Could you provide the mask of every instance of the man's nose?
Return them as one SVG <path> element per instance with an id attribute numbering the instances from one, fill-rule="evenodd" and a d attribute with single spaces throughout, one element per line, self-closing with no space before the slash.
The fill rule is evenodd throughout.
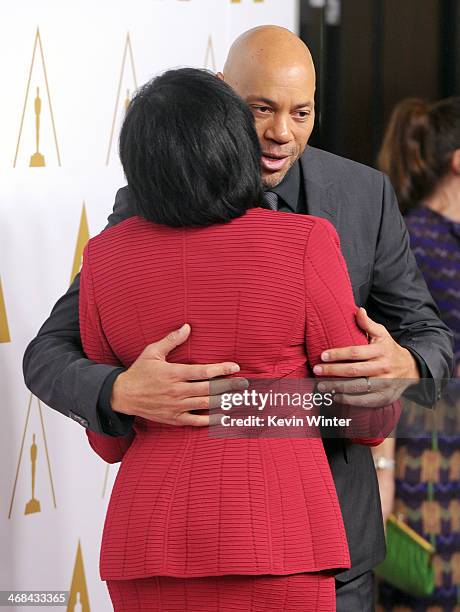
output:
<path id="1" fill-rule="evenodd" d="M 281 115 L 275 116 L 274 115 L 273 120 L 267 128 L 265 133 L 265 137 L 269 140 L 275 141 L 280 144 L 286 144 L 292 140 L 292 133 L 289 126 L 289 118 Z"/>

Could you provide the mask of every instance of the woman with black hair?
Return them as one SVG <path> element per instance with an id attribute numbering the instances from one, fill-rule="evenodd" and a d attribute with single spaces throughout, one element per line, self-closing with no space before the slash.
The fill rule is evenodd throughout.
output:
<path id="1" fill-rule="evenodd" d="M 326 347 L 368 343 L 355 322 L 355 302 L 336 231 L 327 220 L 273 211 L 265 204 L 260 175 L 260 149 L 250 110 L 228 85 L 207 71 L 184 69 L 170 71 L 144 85 L 131 102 L 120 135 L 120 157 L 138 214 L 91 239 L 85 250 L 80 289 L 80 325 L 83 345 L 89 358 L 101 363 L 130 366 L 146 346 L 187 322 L 193 328 L 189 340 L 169 354 L 170 361 L 193 364 L 232 359 L 241 365 L 240 375 L 249 378 L 307 378 Z M 121 463 L 108 508 L 101 547 L 100 574 L 107 583 L 115 611 L 268 611 L 335 611 L 334 573 L 350 566 L 347 540 L 334 484 L 321 438 L 283 437 L 212 438 L 208 432 L 209 415 L 186 413 L 185 425 L 178 427 L 135 416 L 133 432 L 119 439 L 86 430 L 91 446 L 105 461 Z"/>

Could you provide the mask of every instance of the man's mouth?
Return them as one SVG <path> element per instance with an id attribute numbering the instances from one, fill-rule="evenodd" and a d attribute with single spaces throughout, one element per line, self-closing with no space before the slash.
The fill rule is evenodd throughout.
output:
<path id="1" fill-rule="evenodd" d="M 277 172 L 283 169 L 287 161 L 290 157 L 290 155 L 280 156 L 271 155 L 263 153 L 261 159 L 262 168 L 267 171 L 272 172 Z"/>

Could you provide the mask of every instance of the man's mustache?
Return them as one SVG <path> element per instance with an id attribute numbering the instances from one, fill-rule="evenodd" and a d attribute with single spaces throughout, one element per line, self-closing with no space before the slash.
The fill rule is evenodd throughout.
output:
<path id="1" fill-rule="evenodd" d="M 272 149 L 265 148 L 262 152 L 262 156 L 274 157 L 272 158 L 279 159 L 284 158 L 292 156 L 296 154 L 296 149 L 289 148 L 289 149 L 279 149 L 270 148 Z"/>

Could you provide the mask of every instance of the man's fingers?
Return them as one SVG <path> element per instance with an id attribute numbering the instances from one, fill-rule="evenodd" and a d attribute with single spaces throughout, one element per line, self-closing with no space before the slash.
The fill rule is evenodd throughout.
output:
<path id="1" fill-rule="evenodd" d="M 240 377 L 235 377 L 233 378 L 215 379 L 210 381 L 209 386 L 209 393 L 211 396 L 218 395 L 225 393 L 241 392 L 249 387 L 249 382 L 246 378 Z M 189 384 L 197 385 L 202 383 L 191 383 Z"/>
<path id="2" fill-rule="evenodd" d="M 174 380 L 181 381 L 205 381 L 219 377 L 225 376 L 236 373 L 240 370 L 239 365 L 233 362 L 221 362 L 223 363 L 209 364 L 199 364 L 195 365 L 181 364 L 171 364 L 170 375 Z"/>
<path id="3" fill-rule="evenodd" d="M 192 414 L 189 412 L 182 412 L 175 420 L 174 425 L 181 426 L 186 426 L 201 427 L 209 425 L 209 415 Z"/>
<path id="4" fill-rule="evenodd" d="M 231 378 L 217 379 L 208 381 L 177 383 L 177 389 L 181 398 L 191 398 L 205 396 L 220 396 L 224 393 L 240 392 L 248 388 L 250 382 L 246 379 L 241 377 Z"/>
<path id="5" fill-rule="evenodd" d="M 377 323 L 370 318 L 367 314 L 366 309 L 360 307 L 356 314 L 356 321 L 359 327 L 365 332 L 372 338 L 377 338 L 384 337 L 389 334 L 386 329 L 383 325 Z"/>
<path id="6" fill-rule="evenodd" d="M 368 362 L 356 362 L 340 364 L 339 363 L 315 365 L 313 369 L 314 374 L 318 376 L 326 376 L 332 378 L 341 378 L 339 377 L 351 378 L 381 376 L 382 374 L 382 367 L 379 361 L 370 361 Z"/>
<path id="7" fill-rule="evenodd" d="M 215 407 L 220 404 L 220 397 L 202 396 L 197 397 L 188 397 L 182 401 L 178 402 L 177 407 L 181 412 L 190 411 L 204 410 L 208 410 Z"/>
<path id="8" fill-rule="evenodd" d="M 359 378 L 355 379 L 342 379 L 322 381 L 318 384 L 318 391 L 323 393 L 330 392 L 352 394 L 363 394 L 369 392 L 369 385 L 370 383 L 371 392 L 382 391 L 388 388 L 396 387 L 395 381 L 391 379 L 377 378 L 369 378 L 369 384 L 367 379 L 367 378 Z"/>
<path id="9" fill-rule="evenodd" d="M 321 354 L 321 358 L 324 362 L 353 361 L 364 361 L 380 357 L 383 353 L 382 348 L 379 344 L 371 344 L 367 345 L 362 345 L 345 347 L 341 348 L 329 349 Z"/>
<path id="10" fill-rule="evenodd" d="M 222 409 L 223 395 L 213 395 L 211 396 L 188 397 L 176 405 L 180 411 L 201 410 L 218 410 Z M 227 402 L 232 402 L 232 393 L 230 393 L 228 397 L 225 398 Z"/>
<path id="11" fill-rule="evenodd" d="M 189 324 L 184 324 L 181 328 L 173 331 L 160 340 L 147 346 L 143 352 L 142 356 L 148 358 L 154 358 L 165 359 L 168 354 L 175 348 L 187 340 L 190 334 L 191 329 Z"/>

